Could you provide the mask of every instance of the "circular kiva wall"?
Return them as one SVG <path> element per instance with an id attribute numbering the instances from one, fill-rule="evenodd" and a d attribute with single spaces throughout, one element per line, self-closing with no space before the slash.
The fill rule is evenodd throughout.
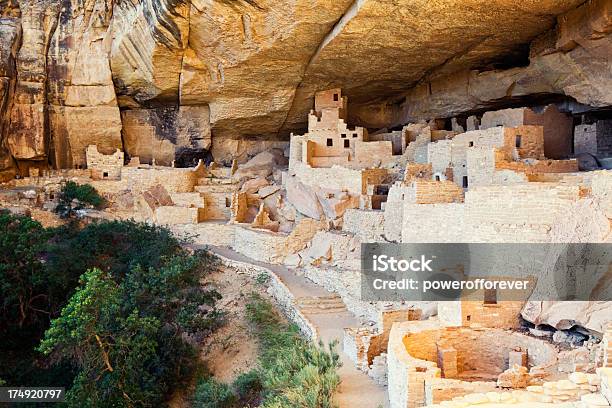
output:
<path id="1" fill-rule="evenodd" d="M 407 333 L 403 338 L 403 343 L 417 371 L 428 368 L 432 369 L 432 362 L 440 369 L 442 378 L 459 379 L 465 381 L 494 381 L 504 371 L 509 368 L 510 361 L 519 362 L 524 358 L 528 368 L 536 366 L 542 366 L 546 367 L 555 364 L 558 351 L 555 347 L 540 339 L 500 329 L 454 328 L 442 328 L 438 329 Z"/>

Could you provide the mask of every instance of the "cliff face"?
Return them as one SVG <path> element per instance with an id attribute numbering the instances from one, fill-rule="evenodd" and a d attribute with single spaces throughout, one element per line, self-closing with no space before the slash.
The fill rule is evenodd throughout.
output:
<path id="1" fill-rule="evenodd" d="M 71 167 L 83 165 L 85 146 L 96 143 L 105 154 L 121 146 L 129 155 L 166 164 L 176 161 L 187 166 L 210 151 L 218 161 L 246 152 L 255 142 L 285 139 L 290 131 L 303 130 L 314 92 L 332 86 L 340 86 L 351 100 L 350 119 L 364 126 L 383 127 L 418 119 L 448 116 L 490 106 L 505 100 L 536 94 L 566 95 L 591 106 L 612 106 L 611 37 L 610 1 L 561 0 L 557 1 L 469 0 L 336 0 L 0 0 L 0 130 L 2 137 L 0 172 L 5 178 L 33 167 Z"/>

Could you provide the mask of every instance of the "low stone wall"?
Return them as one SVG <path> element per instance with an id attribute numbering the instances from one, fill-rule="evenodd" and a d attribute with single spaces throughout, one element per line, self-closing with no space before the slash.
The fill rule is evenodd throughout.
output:
<path id="1" fill-rule="evenodd" d="M 474 406 L 491 407 L 510 407 L 514 406 L 529 407 L 554 407 L 559 405 L 585 407 L 593 408 L 600 407 L 609 407 L 610 403 L 605 396 L 605 388 L 608 384 L 604 377 L 602 370 L 595 374 L 588 374 L 577 372 L 570 374 L 567 378 L 556 381 L 545 382 L 540 385 L 527 386 L 525 389 L 508 391 L 495 390 L 472 393 L 446 400 L 439 404 L 427 405 L 431 408 L 446 407 L 470 407 Z M 579 400 L 580 404 L 570 404 Z"/>
<path id="2" fill-rule="evenodd" d="M 431 319 L 426 321 L 416 322 L 396 323 L 392 326 L 387 349 L 388 383 L 389 402 L 391 408 L 412 408 L 423 405 L 425 401 L 424 383 L 426 378 L 440 378 L 440 370 L 434 362 L 416 359 L 409 354 L 403 341 L 404 336 L 413 331 L 417 332 L 421 330 L 434 330 L 440 327 L 436 319 Z"/>
<path id="3" fill-rule="evenodd" d="M 453 379 L 432 378 L 425 381 L 425 405 L 437 404 L 443 401 L 447 401 L 453 398 L 463 396 L 467 394 L 478 393 L 492 392 L 497 390 L 496 383 L 495 381 L 480 381 L 470 382 Z"/>
<path id="4" fill-rule="evenodd" d="M 175 205 L 183 207 L 187 207 L 204 208 L 205 206 L 205 202 L 201 194 L 197 192 L 188 192 L 184 193 L 170 193 L 171 198 Z"/>
<path id="5" fill-rule="evenodd" d="M 197 208 L 174 206 L 162 206 L 155 209 L 155 215 L 156 223 L 162 225 L 187 224 L 196 224 L 201 222 L 204 218 L 204 208 Z"/>
<path id="6" fill-rule="evenodd" d="M 235 228 L 234 240 L 231 246 L 234 250 L 254 260 L 270 263 L 280 263 L 282 260 L 282 254 L 284 250 L 287 236 L 283 234 L 270 232 L 263 230 L 256 230 L 238 225 Z"/>
<path id="7" fill-rule="evenodd" d="M 166 167 L 142 167 L 144 168 L 126 166 L 122 168 L 121 177 L 127 182 L 129 189 L 135 192 L 143 191 L 158 184 L 163 185 L 168 192 L 193 192 L 199 178 L 203 176 L 203 168 L 195 168 L 191 169 Z"/>
<path id="8" fill-rule="evenodd" d="M 389 394 L 392 408 L 412 408 L 451 399 L 458 396 L 476 392 L 489 392 L 495 389 L 497 376 L 509 367 L 511 353 L 518 349 L 526 353 L 528 366 L 541 373 L 543 367 L 550 373 L 556 370 L 558 351 L 555 347 L 540 339 L 499 329 L 487 329 L 443 327 L 436 318 L 425 321 L 413 321 L 394 323 L 391 329 L 387 351 Z"/>
<path id="9" fill-rule="evenodd" d="M 356 194 L 363 194 L 362 175 L 362 171 L 358 170 L 349 169 L 345 167 L 336 166 L 325 168 L 314 168 L 302 163 L 296 163 L 293 169 L 298 180 L 304 184 L 310 186 L 324 186 L 329 189 L 334 190 L 347 191 Z"/>
<path id="10" fill-rule="evenodd" d="M 319 337 L 318 331 L 312 322 L 298 308 L 295 297 L 290 290 L 280 278 L 271 270 L 262 266 L 235 260 L 216 254 L 225 266 L 235 269 L 237 273 L 243 273 L 255 278 L 262 274 L 264 274 L 269 277 L 269 282 L 268 293 L 273 297 L 285 316 L 299 327 L 303 335 L 310 341 L 316 342 Z"/>
<path id="11" fill-rule="evenodd" d="M 384 235 L 385 226 L 384 222 L 385 218 L 385 213 L 355 209 L 347 209 L 344 214 L 342 230 L 356 235 L 362 242 L 378 242 L 382 240 L 382 235 Z"/>
<path id="12" fill-rule="evenodd" d="M 195 245 L 209 245 L 223 247 L 230 247 L 234 241 L 236 225 L 220 223 L 204 222 L 205 223 L 177 225 L 172 226 L 172 231 L 180 236 L 187 237 L 191 237 Z"/>

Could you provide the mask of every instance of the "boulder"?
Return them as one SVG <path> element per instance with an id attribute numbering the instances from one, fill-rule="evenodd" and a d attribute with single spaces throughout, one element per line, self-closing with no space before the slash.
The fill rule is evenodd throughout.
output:
<path id="1" fill-rule="evenodd" d="M 285 241 L 283 253 L 287 255 L 294 254 L 306 248 L 307 244 L 310 242 L 317 232 L 318 232 L 327 228 L 327 222 L 306 218 L 298 222 Z"/>
<path id="2" fill-rule="evenodd" d="M 150 188 L 142 193 L 142 197 L 151 210 L 154 211 L 158 208 L 164 206 L 169 206 L 167 207 L 175 206 L 172 199 L 168 192 L 162 185 L 158 184 Z"/>
<path id="3" fill-rule="evenodd" d="M 302 260 L 299 254 L 292 254 L 284 258 L 284 265 L 294 268 L 300 267 L 302 264 Z"/>
<path id="4" fill-rule="evenodd" d="M 272 149 L 270 150 L 259 153 L 245 163 L 238 166 L 238 170 L 234 173 L 234 177 L 238 179 L 262 177 L 265 178 L 273 174 L 274 167 L 285 165 L 287 160 L 284 158 L 282 150 L 278 149 Z"/>
<path id="5" fill-rule="evenodd" d="M 268 185 L 263 187 L 259 188 L 258 193 L 259 197 L 263 199 L 275 193 L 280 190 L 281 186 L 277 185 Z"/>
<path id="6" fill-rule="evenodd" d="M 514 366 L 506 370 L 498 376 L 497 382 L 497 386 L 503 388 L 514 388 L 512 389 L 524 388 L 528 386 L 531 380 L 528 369 L 526 367 L 520 366 L 515 364 Z"/>
<path id="7" fill-rule="evenodd" d="M 610 316 L 612 316 L 612 304 L 609 302 L 597 301 L 528 301 L 521 312 L 522 317 L 526 320 L 537 325 L 544 324 L 551 326 L 559 330 L 567 330 L 577 326 L 596 333 L 603 333 L 610 320 Z"/>
<path id="8" fill-rule="evenodd" d="M 567 343 L 573 345 L 579 345 L 583 343 L 588 337 L 580 333 L 569 331 L 559 330 L 552 335 L 552 340 L 557 343 Z"/>
<path id="9" fill-rule="evenodd" d="M 287 195 L 287 201 L 293 205 L 297 211 L 308 217 L 319 220 L 323 216 L 324 212 L 316 193 L 313 189 L 300 182 L 296 178 L 292 177 L 287 179 L 285 187 Z"/>
<path id="10" fill-rule="evenodd" d="M 328 219 L 333 220 L 337 219 L 343 216 L 345 211 L 352 208 L 359 208 L 359 196 L 340 191 L 324 190 L 317 190 L 316 193 L 325 215 Z"/>
<path id="11" fill-rule="evenodd" d="M 269 186 L 269 182 L 265 178 L 261 177 L 256 178 L 245 181 L 241 187 L 240 192 L 251 194 L 256 194 L 262 187 Z"/>
<path id="12" fill-rule="evenodd" d="M 578 153 L 575 157 L 578 162 L 578 166 L 580 171 L 591 171 L 600 169 L 601 167 L 599 162 L 595 156 L 589 153 Z"/>

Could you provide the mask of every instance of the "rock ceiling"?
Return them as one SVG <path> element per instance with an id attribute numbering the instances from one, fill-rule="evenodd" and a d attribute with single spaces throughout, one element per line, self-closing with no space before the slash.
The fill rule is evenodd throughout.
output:
<path id="1" fill-rule="evenodd" d="M 115 12 L 114 21 L 125 20 L 126 24 L 116 23 L 112 64 L 114 81 L 123 85 L 124 102 L 128 107 L 132 97 L 136 103 L 147 105 L 173 98 L 180 99 L 182 104 L 210 104 L 213 133 L 218 136 L 271 136 L 284 130 L 302 128 L 315 91 L 330 86 L 341 86 L 354 104 L 361 104 L 398 95 L 432 72 L 441 74 L 479 66 L 509 55 L 555 24 L 556 16 L 578 6 L 583 0 L 540 1 L 484 0 L 360 0 L 356 1 L 298 0 L 210 1 L 194 0 L 191 5 L 176 4 L 166 17 L 158 15 L 154 27 L 163 33 L 169 26 L 163 19 L 173 22 L 174 40 L 164 45 L 141 24 L 132 24 L 140 19 L 137 6 L 119 7 L 120 13 Z M 126 48 L 144 48 L 148 52 L 128 53 Z"/>
<path id="2" fill-rule="evenodd" d="M 349 121 L 369 127 L 392 126 L 423 118 L 444 117 L 482 107 L 501 98 L 544 93 L 568 95 L 580 102 L 596 106 L 612 105 L 610 55 L 612 51 L 610 1 L 592 1 L 582 6 L 583 0 L 116 0 L 0 0 L 0 103 L 5 114 L 0 129 L 16 160 L 45 160 L 45 146 L 52 144 L 58 165 L 79 162 L 83 146 L 95 142 L 110 151 L 121 144 L 122 118 L 119 110 L 199 106 L 208 114 L 212 140 L 263 140 L 286 139 L 290 131 L 303 131 L 315 90 L 339 86 L 350 99 Z M 72 125 L 91 122 L 87 135 Z M 167 135 L 163 123 L 149 123 Z M 138 114 L 130 117 L 157 117 L 161 115 Z M 0 161 L 11 161 L 5 154 Z"/>

